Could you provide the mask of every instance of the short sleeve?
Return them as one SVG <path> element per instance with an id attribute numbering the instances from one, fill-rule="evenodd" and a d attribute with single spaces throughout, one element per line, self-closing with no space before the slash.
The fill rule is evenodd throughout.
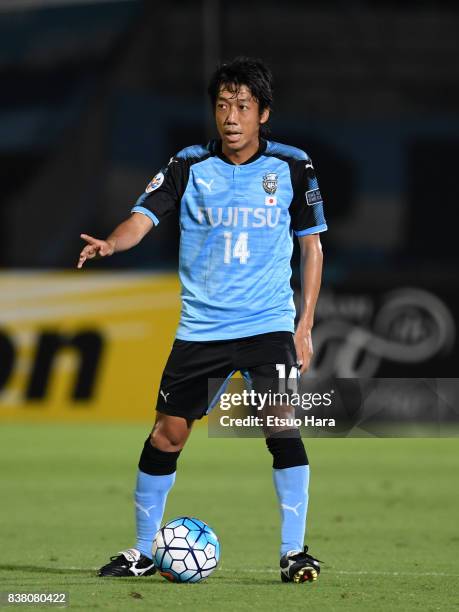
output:
<path id="1" fill-rule="evenodd" d="M 304 160 L 296 160 L 291 163 L 291 175 L 293 191 L 293 197 L 290 205 L 291 227 L 297 236 L 302 236 L 322 232 L 327 230 L 327 226 L 324 215 L 322 198 L 314 168 L 310 159 L 306 157 Z"/>
<path id="2" fill-rule="evenodd" d="M 184 160 L 172 157 L 168 165 L 160 170 L 147 185 L 144 193 L 139 197 L 131 211 L 141 213 L 149 217 L 155 225 L 158 225 L 161 219 L 171 212 L 178 209 L 182 195 L 186 187 L 187 178 L 187 167 Z"/>

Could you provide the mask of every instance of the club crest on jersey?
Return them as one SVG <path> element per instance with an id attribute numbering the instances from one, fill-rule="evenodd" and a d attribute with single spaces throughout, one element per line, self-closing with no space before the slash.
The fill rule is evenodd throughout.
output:
<path id="1" fill-rule="evenodd" d="M 146 187 L 146 193 L 150 193 L 159 188 L 162 184 L 164 180 L 164 175 L 162 172 L 158 172 L 155 176 Z"/>
<path id="2" fill-rule="evenodd" d="M 278 185 L 278 175 L 275 173 L 266 173 L 263 177 L 263 187 L 266 193 L 272 195 L 276 192 Z"/>
<path id="3" fill-rule="evenodd" d="M 322 202 L 322 197 L 319 189 L 317 187 L 316 189 L 310 190 L 305 193 L 306 197 L 306 201 L 307 205 L 311 206 Z"/>

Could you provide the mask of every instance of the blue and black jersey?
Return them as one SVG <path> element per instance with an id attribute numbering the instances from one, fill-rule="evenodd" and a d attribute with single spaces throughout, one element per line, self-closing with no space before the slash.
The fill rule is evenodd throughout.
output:
<path id="1" fill-rule="evenodd" d="M 183 340 L 204 341 L 240 338 L 275 331 L 294 331 L 295 310 L 290 282 L 293 234 L 300 236 L 326 231 L 327 227 L 324 217 L 322 200 L 311 160 L 301 149 L 261 139 L 259 151 L 244 164 L 235 165 L 222 154 L 220 141 L 212 141 L 206 146 L 196 145 L 180 151 L 151 181 L 132 209 L 149 217 L 156 226 L 164 216 L 175 210 L 179 213 L 181 235 L 180 242 L 179 273 L 182 286 L 182 314 L 176 337 Z"/>

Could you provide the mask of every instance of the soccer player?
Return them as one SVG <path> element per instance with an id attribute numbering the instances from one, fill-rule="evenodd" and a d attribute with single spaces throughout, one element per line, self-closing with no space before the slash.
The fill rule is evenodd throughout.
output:
<path id="1" fill-rule="evenodd" d="M 179 273 L 182 287 L 182 311 L 176 337 L 161 379 L 155 424 L 141 451 L 135 493 L 137 541 L 134 547 L 121 552 L 99 570 L 99 576 L 147 576 L 156 572 L 151 556 L 151 545 L 162 520 L 167 497 L 175 481 L 177 462 L 195 421 L 203 417 L 215 404 L 223 388 L 214 388 L 215 398 L 209 403 L 208 386 L 213 379 L 228 379 L 238 370 L 256 386 L 259 380 L 280 375 L 276 366 L 282 363 L 287 373 L 295 366 L 300 374 L 307 369 L 312 355 L 311 330 L 321 280 L 322 252 L 319 233 L 327 229 L 320 192 L 310 158 L 300 149 L 263 139 L 272 104 L 272 73 L 261 60 L 238 58 L 219 67 L 211 78 L 208 89 L 220 138 L 205 145 L 195 145 L 181 150 L 155 175 L 132 209 L 130 217 L 118 226 L 105 241 L 84 234 L 80 235 L 87 243 L 80 254 L 78 269 L 90 258 L 107 256 L 135 247 L 169 213 L 178 212 L 181 232 Z M 282 581 L 300 583 L 317 579 L 320 571 L 319 561 L 307 553 L 304 541 L 308 500 L 309 462 L 298 429 L 286 429 L 266 437 L 266 445 L 273 457 L 273 478 L 281 514 L 280 572 Z M 295 310 L 290 282 L 293 235 L 297 235 L 301 250 L 301 313 L 294 331 Z"/>

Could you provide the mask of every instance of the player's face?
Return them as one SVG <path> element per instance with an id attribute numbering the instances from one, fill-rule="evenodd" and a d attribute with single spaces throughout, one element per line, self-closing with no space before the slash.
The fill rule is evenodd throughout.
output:
<path id="1" fill-rule="evenodd" d="M 222 140 L 223 150 L 228 152 L 237 154 L 245 150 L 254 149 L 252 154 L 256 152 L 258 145 L 260 124 L 267 122 L 270 112 L 266 108 L 260 116 L 258 101 L 253 98 L 248 86 L 242 85 L 237 89 L 227 89 L 224 85 L 220 90 L 216 102 L 215 114 L 217 129 Z"/>

